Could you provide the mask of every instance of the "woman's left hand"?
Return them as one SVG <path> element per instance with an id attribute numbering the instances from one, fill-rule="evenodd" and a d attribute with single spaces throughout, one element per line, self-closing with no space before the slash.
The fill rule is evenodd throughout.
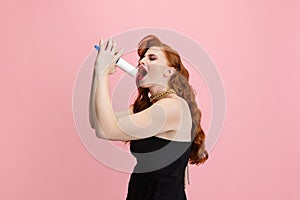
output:
<path id="1" fill-rule="evenodd" d="M 108 74 L 112 74 L 116 72 L 116 68 L 115 66 L 118 59 L 120 58 L 124 51 L 124 48 L 123 48 L 118 52 L 117 53 L 117 48 L 116 41 L 111 38 L 107 41 L 106 45 L 104 44 L 103 39 L 100 40 L 99 45 L 100 49 L 98 52 L 98 54 L 95 63 L 95 69 L 96 73 L 101 73 L 104 71 L 110 73 Z"/>

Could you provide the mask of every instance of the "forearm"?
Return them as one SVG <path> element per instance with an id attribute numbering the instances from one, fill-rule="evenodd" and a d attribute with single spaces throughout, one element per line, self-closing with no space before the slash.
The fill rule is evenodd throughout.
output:
<path id="1" fill-rule="evenodd" d="M 89 114 L 90 124 L 93 129 L 95 129 L 96 136 L 100 138 L 107 139 L 108 139 L 106 135 L 105 135 L 101 126 L 98 120 L 97 119 L 96 102 L 103 102 L 100 99 L 96 100 L 96 91 L 97 87 L 99 90 L 100 88 L 98 88 L 99 83 L 99 74 L 98 76 L 96 70 L 94 70 L 93 75 L 91 88 L 89 104 Z"/>
<path id="2" fill-rule="evenodd" d="M 97 118 L 95 113 L 95 94 L 94 90 L 97 84 L 97 81 L 99 80 L 95 80 L 95 71 L 94 69 L 92 77 L 92 81 L 90 93 L 89 102 L 89 121 L 91 128 L 95 129 L 95 119 Z M 114 112 L 116 119 L 118 119 L 118 118 L 126 115 L 133 114 L 133 106 L 131 106 L 128 110 L 116 112 Z"/>
<path id="3" fill-rule="evenodd" d="M 95 75 L 95 71 L 94 69 L 92 77 L 92 81 L 90 93 L 89 104 L 89 121 L 91 128 L 95 129 L 94 119 L 93 112 L 95 112 L 94 108 L 96 107 L 94 105 L 93 107 L 94 95 L 94 91 L 93 93 L 95 86 L 94 87 L 95 83 L 95 78 L 94 80 Z"/>
<path id="4" fill-rule="evenodd" d="M 107 71 L 106 71 L 101 75 L 101 77 L 99 73 L 95 72 L 94 81 L 94 92 L 93 92 L 95 97 L 94 99 L 95 117 L 95 121 L 94 119 L 95 126 L 99 126 L 103 132 L 101 138 L 111 139 L 112 137 L 113 139 L 112 134 L 117 134 L 120 130 L 117 125 L 116 118 L 113 109 L 110 97 L 108 82 L 108 76 L 109 76 Z"/>

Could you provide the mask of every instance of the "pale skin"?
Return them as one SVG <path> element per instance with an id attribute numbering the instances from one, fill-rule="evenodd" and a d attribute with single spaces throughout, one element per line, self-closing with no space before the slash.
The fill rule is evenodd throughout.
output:
<path id="1" fill-rule="evenodd" d="M 108 81 L 109 75 L 113 74 L 116 70 L 115 63 L 122 54 L 123 49 L 117 53 L 117 46 L 115 41 L 111 39 L 105 44 L 101 38 L 99 45 L 100 50 L 96 59 L 90 96 L 90 108 L 89 118 L 91 127 L 95 130 L 97 137 L 104 139 L 111 140 L 125 141 L 141 139 L 153 136 L 160 137 L 166 139 L 180 141 L 191 141 L 190 133 L 192 123 L 189 109 L 186 101 L 175 94 L 172 94 L 156 102 L 148 108 L 138 113 L 133 113 L 131 107 L 126 111 L 114 113 L 109 93 Z M 140 86 L 149 88 L 152 97 L 168 88 L 168 81 L 176 69 L 168 66 L 168 62 L 162 50 L 157 47 L 151 47 L 146 53 L 144 57 L 139 61 L 139 65 L 144 67 L 148 73 L 140 82 Z"/>

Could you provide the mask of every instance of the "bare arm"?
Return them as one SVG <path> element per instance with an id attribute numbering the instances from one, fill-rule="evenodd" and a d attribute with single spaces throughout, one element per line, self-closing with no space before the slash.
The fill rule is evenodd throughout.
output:
<path id="1" fill-rule="evenodd" d="M 92 121 L 98 137 L 111 140 L 119 140 L 124 141 L 140 139 L 156 135 L 172 130 L 176 130 L 181 119 L 181 108 L 179 100 L 170 98 L 160 100 L 150 107 L 140 112 L 133 114 L 123 114 L 119 117 L 116 116 L 113 110 L 110 95 L 108 81 L 109 73 L 115 66 L 115 61 L 121 56 L 122 51 L 116 54 L 116 48 L 115 44 L 111 39 L 108 43 L 107 47 L 104 46 L 102 39 L 100 42 L 100 50 L 95 63 L 95 70 L 93 79 L 93 87 L 91 96 L 92 98 L 91 103 L 93 120 Z"/>
<path id="2" fill-rule="evenodd" d="M 95 129 L 95 104 L 94 100 L 95 100 L 94 90 L 96 86 L 95 82 L 96 82 L 94 78 L 95 76 L 95 71 L 94 69 L 92 77 L 92 81 L 90 93 L 89 104 L 89 121 L 91 128 Z M 118 119 L 123 116 L 130 115 L 128 114 L 133 114 L 133 106 L 130 106 L 128 110 L 117 112 L 115 112 L 115 115 L 117 119 Z"/>
<path id="3" fill-rule="evenodd" d="M 92 102 L 94 99 L 94 87 L 95 89 L 94 85 L 95 81 L 94 82 L 95 71 L 94 69 L 92 77 L 91 92 L 90 90 L 89 106 L 89 121 L 91 128 L 95 129 L 94 122 L 93 112 L 94 112 L 93 108 L 95 107 L 93 107 L 94 103 Z"/>
<path id="4" fill-rule="evenodd" d="M 128 115 L 133 114 L 133 105 L 131 105 L 128 110 L 117 112 L 115 112 L 115 117 L 116 115 L 117 120 L 121 117 Z"/>
<path id="5" fill-rule="evenodd" d="M 121 139 L 113 136 L 114 135 L 122 132 L 117 124 L 117 119 L 130 114 L 128 111 L 126 111 L 115 113 L 113 110 L 111 101 L 110 96 L 108 82 L 108 73 L 106 70 L 102 76 L 96 72 L 94 78 L 94 89 L 92 95 L 95 98 L 92 101 L 92 106 L 94 114 L 94 123 L 97 137 L 105 139 L 113 140 L 117 140 Z M 138 139 L 133 137 L 127 137 L 126 140 Z"/>
<path id="6" fill-rule="evenodd" d="M 158 102 L 150 107 L 138 113 L 133 114 L 129 114 L 123 113 L 121 116 L 117 117 L 113 111 L 110 97 L 109 93 L 108 78 L 108 74 L 101 75 L 103 76 L 97 75 L 95 77 L 95 83 L 97 78 L 98 82 L 95 91 L 95 105 L 97 124 L 103 131 L 104 135 L 97 135 L 98 137 L 107 139 L 112 140 L 120 140 L 122 141 L 135 140 L 152 136 L 157 135 L 164 132 L 177 129 L 180 119 L 181 114 L 180 109 L 181 108 L 179 100 L 175 99 L 163 99 Z"/>

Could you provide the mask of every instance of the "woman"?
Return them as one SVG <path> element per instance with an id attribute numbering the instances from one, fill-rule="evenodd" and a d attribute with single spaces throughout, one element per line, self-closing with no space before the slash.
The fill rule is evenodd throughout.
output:
<path id="1" fill-rule="evenodd" d="M 137 163 L 130 178 L 128 187 L 127 200 L 131 200 L 135 199 L 142 200 L 152 199 L 175 200 L 181 200 L 186 199 L 184 188 L 184 175 L 187 164 L 203 164 L 208 158 L 208 154 L 205 148 L 205 135 L 200 125 L 201 113 L 195 101 L 195 95 L 193 89 L 188 81 L 189 77 L 189 73 L 183 65 L 180 58 L 179 54 L 170 47 L 162 42 L 154 35 L 148 35 L 139 42 L 138 49 L 138 54 L 140 58 L 138 62 L 138 72 L 136 78 L 136 83 L 138 90 L 138 95 L 133 105 L 129 107 L 129 112 L 114 113 L 112 107 L 111 100 L 109 96 L 108 77 L 115 72 L 115 64 L 124 51 L 117 52 L 116 42 L 111 39 L 105 44 L 100 39 L 100 50 L 96 59 L 90 99 L 90 121 L 91 127 L 95 129 L 98 137 L 109 140 L 130 141 L 130 149 L 132 153 L 137 159 Z"/>

